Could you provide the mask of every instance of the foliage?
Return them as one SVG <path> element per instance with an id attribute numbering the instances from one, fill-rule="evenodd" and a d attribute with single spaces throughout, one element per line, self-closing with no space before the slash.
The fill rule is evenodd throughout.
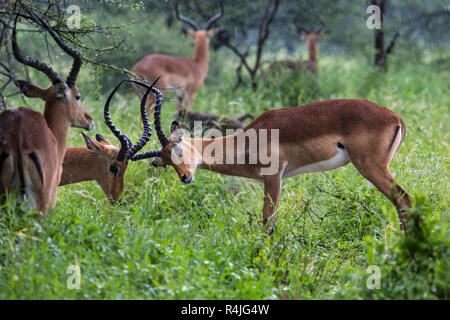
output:
<path id="1" fill-rule="evenodd" d="M 397 181 L 416 197 L 416 211 L 425 221 L 422 233 L 406 240 L 397 229 L 393 206 L 350 165 L 324 174 L 307 174 L 284 181 L 277 226 L 272 243 L 262 228 L 262 186 L 245 179 L 239 179 L 199 170 L 194 185 L 183 185 L 174 171 L 153 168 L 149 161 L 130 163 L 125 178 L 125 195 L 121 206 L 111 206 L 96 182 L 87 182 L 59 188 L 56 210 L 37 221 L 32 213 L 15 208 L 10 201 L 0 211 L 0 299 L 319 299 L 340 297 L 345 299 L 368 298 L 422 298 L 449 297 L 444 285 L 449 281 L 439 275 L 448 276 L 448 228 L 449 221 L 448 131 L 450 99 L 446 79 L 450 78 L 447 51 L 435 51 L 405 56 L 393 57 L 388 73 L 379 78 L 372 72 L 363 55 L 341 55 L 321 53 L 318 76 L 301 97 L 290 91 L 291 84 L 299 91 L 308 84 L 309 78 L 295 79 L 293 75 L 282 74 L 254 92 L 248 88 L 240 88 L 233 93 L 233 68 L 224 68 L 221 79 L 210 78 L 196 98 L 193 109 L 200 112 L 214 112 L 237 117 L 249 111 L 257 115 L 266 110 L 283 107 L 289 102 L 305 103 L 312 99 L 347 98 L 368 99 L 387 107 L 401 116 L 406 125 L 406 138 L 389 166 Z M 111 105 L 112 119 L 134 141 L 142 135 L 138 117 L 138 99 L 123 89 Z M 98 100 L 90 89 L 89 72 L 85 68 L 80 75 L 80 88 L 84 104 L 96 119 L 97 131 L 116 144 L 115 138 L 103 123 L 102 109 L 106 96 L 101 94 Z M 382 284 L 395 286 L 365 293 L 366 268 L 370 263 L 382 267 Z M 70 290 L 66 285 L 69 275 L 66 271 L 71 264 L 81 268 L 81 290 Z M 170 97 L 165 99 L 162 114 L 164 128 L 168 130 L 175 107 Z M 70 129 L 68 146 L 84 146 L 79 129 Z M 43 110 L 43 103 L 35 99 L 25 99 L 34 110 Z M 234 64 L 226 60 L 211 60 L 217 68 Z M 145 150 L 155 149 L 159 145 L 154 134 Z M 7 101 L 13 106 L 24 103 L 18 96 Z M 388 249 L 379 248 L 386 233 Z M 415 263 L 409 263 L 406 256 L 415 252 Z M 425 259 L 431 253 L 437 257 L 434 262 Z M 344 201 L 327 193 L 344 195 Z M 412 273 L 423 268 L 431 272 Z"/>
<path id="2" fill-rule="evenodd" d="M 343 282 L 336 290 L 336 298 L 343 298 L 348 297 L 366 299 L 449 299 L 449 289 L 448 285 L 450 278 L 448 271 L 450 267 L 450 239 L 447 227 L 439 225 L 439 212 L 434 210 L 425 197 L 416 194 L 416 204 L 410 213 L 411 215 L 407 225 L 411 230 L 407 235 L 393 228 L 387 228 L 384 235 L 384 239 L 376 239 L 372 237 L 367 237 L 366 241 L 368 245 L 368 264 L 380 267 L 380 288 L 374 288 L 370 289 L 364 285 L 364 280 L 368 277 L 367 273 L 363 270 L 355 275 L 352 270 L 343 278 Z M 395 214 L 389 209 L 390 221 L 390 226 L 395 225 Z"/>
<path id="3" fill-rule="evenodd" d="M 110 35 L 101 32 L 88 35 L 74 35 L 80 40 L 76 41 L 71 37 L 74 47 L 80 49 L 86 58 L 97 63 L 114 67 L 116 71 L 91 66 L 86 62 L 83 68 L 86 75 L 96 74 L 97 79 L 101 79 L 96 87 L 98 94 L 105 93 L 124 76 L 124 70 L 131 70 L 135 63 L 145 55 L 153 53 L 163 53 L 179 56 L 193 56 L 193 40 L 185 37 L 180 31 L 182 23 L 175 19 L 173 8 L 175 1 L 151 0 L 110 0 L 101 2 L 78 0 L 70 3 L 62 1 L 61 8 L 66 8 L 69 4 L 80 5 L 83 27 L 101 26 L 113 31 Z M 302 49 L 303 45 L 298 36 L 296 26 L 301 25 L 314 31 L 324 20 L 327 33 L 322 50 L 329 54 L 347 54 L 351 56 L 362 52 L 368 57 L 367 66 L 373 65 L 373 31 L 366 28 L 365 21 L 368 16 L 366 12 L 368 1 L 355 2 L 350 0 L 333 1 L 318 0 L 314 1 L 281 1 L 279 10 L 272 25 L 262 59 L 262 63 L 278 58 L 281 51 L 292 53 Z M 385 28 L 389 39 L 400 28 L 401 34 L 392 57 L 404 55 L 418 54 L 428 48 L 444 47 L 449 42 L 447 28 L 448 8 L 445 0 L 436 0 L 424 2 L 419 0 L 409 1 L 391 0 L 388 4 Z M 266 8 L 267 0 L 255 0 L 244 2 L 237 0 L 224 0 L 225 14 L 218 27 L 223 30 L 228 30 L 231 36 L 230 41 L 238 48 L 244 51 L 249 49 L 249 60 L 252 64 L 257 38 L 258 23 Z M 33 31 L 18 35 L 22 50 L 30 55 L 55 66 L 56 71 L 66 72 L 67 61 L 50 40 L 48 44 L 48 50 L 43 50 L 45 38 L 42 33 L 38 35 Z M 216 84 L 229 75 L 222 72 L 225 68 L 237 68 L 239 61 L 237 57 L 230 58 L 231 52 L 226 47 L 211 53 L 211 64 L 207 81 Z M 182 6 L 183 12 L 197 21 L 203 22 L 219 8 L 219 1 L 190 1 Z M 28 4 L 45 12 L 46 4 L 61 2 L 48 0 L 30 1 L 26 0 L 20 3 Z M 62 15 L 54 17 L 58 25 L 64 31 L 67 12 L 61 10 Z M 18 91 L 11 83 L 4 90 L 0 87 L 0 92 L 7 96 Z M 5 53 L 0 50 L 0 61 L 4 63 Z M 212 38 L 212 46 L 219 47 L 217 39 Z M 119 49 L 101 51 L 119 45 Z M 92 90 L 92 84 L 90 79 L 86 87 Z M 202 15 L 194 10 L 197 6 L 201 9 Z M 103 50 L 86 50 L 86 46 Z M 227 60 L 221 65 L 212 62 Z M 0 86 L 5 83 L 0 75 Z M 0 19 L 4 17 L 0 7 Z"/>
<path id="4" fill-rule="evenodd" d="M 277 95 L 277 98 L 283 106 L 296 106 L 312 102 L 319 99 L 321 96 L 321 91 L 320 84 L 317 78 L 307 70 L 300 73 L 296 73 L 291 71 L 279 70 L 273 74 L 267 75 L 267 79 L 263 82 L 264 90 L 261 90 L 263 99 L 274 99 L 273 94 Z"/>

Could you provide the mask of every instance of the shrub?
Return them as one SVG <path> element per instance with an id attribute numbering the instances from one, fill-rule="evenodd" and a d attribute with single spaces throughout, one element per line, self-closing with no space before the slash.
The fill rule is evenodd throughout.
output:
<path id="1" fill-rule="evenodd" d="M 336 298 L 349 297 L 367 299 L 448 299 L 449 267 L 449 239 L 447 229 L 439 224 L 439 212 L 433 212 L 433 208 L 424 196 L 417 195 L 415 199 L 416 204 L 410 211 L 411 215 L 406 225 L 412 229 L 405 235 L 401 230 L 393 231 L 391 221 L 385 231 L 385 239 L 381 240 L 370 237 L 366 239 L 368 246 L 368 264 L 379 267 L 380 283 L 379 289 L 369 289 L 367 283 L 371 275 L 364 270 L 355 275 L 348 272 L 343 276 L 345 284 L 341 289 L 336 290 Z M 388 219 L 392 221 L 395 210 L 390 210 Z"/>

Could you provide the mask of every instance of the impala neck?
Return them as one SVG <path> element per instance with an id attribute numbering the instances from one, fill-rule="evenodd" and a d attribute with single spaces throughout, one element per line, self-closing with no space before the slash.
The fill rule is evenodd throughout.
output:
<path id="1" fill-rule="evenodd" d="M 195 45 L 193 61 L 197 64 L 202 72 L 202 74 L 206 75 L 208 71 L 209 57 L 209 39 L 205 36 L 198 36 L 195 41 Z"/>
<path id="2" fill-rule="evenodd" d="M 63 110 L 68 107 L 62 103 L 46 102 L 45 110 L 44 115 L 48 126 L 53 133 L 56 139 L 57 143 L 58 156 L 60 161 L 62 161 L 64 157 L 66 150 L 68 134 L 71 124 L 71 123 L 67 118 Z"/>
<path id="3" fill-rule="evenodd" d="M 81 182 L 85 181 L 96 180 L 98 173 L 103 172 L 102 168 L 98 164 L 98 156 L 87 148 L 85 147 L 78 147 L 74 148 L 68 148 L 65 154 L 63 165 L 63 171 L 61 179 L 60 185 L 63 185 Z"/>
<path id="4" fill-rule="evenodd" d="M 191 144 L 197 153 L 198 157 L 197 168 L 204 169 L 220 173 L 234 175 L 239 175 L 237 168 L 238 167 L 242 169 L 242 165 L 237 165 L 237 156 L 236 145 L 237 135 L 235 134 L 217 138 L 216 139 L 186 138 L 186 143 Z M 220 142 L 224 146 L 223 157 L 220 163 L 215 163 L 215 155 L 211 155 L 212 157 L 211 159 L 207 158 L 211 154 L 209 152 L 205 152 L 209 146 L 211 148 L 214 146 L 210 145 L 214 142 Z M 227 163 L 227 151 L 233 151 L 232 159 L 231 163 Z M 227 147 L 231 145 L 234 147 L 229 148 Z"/>
<path id="5" fill-rule="evenodd" d="M 317 40 L 309 39 L 308 40 L 307 44 L 308 54 L 308 61 L 313 62 L 317 62 L 317 57 L 319 44 L 318 44 Z"/>
<path id="6" fill-rule="evenodd" d="M 312 62 L 317 62 L 317 54 L 316 50 L 309 50 L 308 55 L 308 60 Z"/>

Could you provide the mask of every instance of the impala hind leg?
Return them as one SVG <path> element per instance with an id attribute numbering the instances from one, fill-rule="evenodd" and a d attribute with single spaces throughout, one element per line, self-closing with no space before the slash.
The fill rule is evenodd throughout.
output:
<path id="1" fill-rule="evenodd" d="M 390 172 L 387 164 L 382 165 L 376 164 L 376 159 L 366 159 L 366 161 L 357 160 L 352 162 L 357 170 L 361 173 L 361 175 L 369 181 L 382 193 L 391 201 L 396 208 L 398 213 L 402 228 L 404 228 L 406 219 L 408 215 L 404 210 L 404 208 L 411 208 L 411 196 L 404 188 L 395 181 Z"/>
<path id="2" fill-rule="evenodd" d="M 185 109 L 190 110 L 193 102 L 196 95 L 196 93 L 186 93 L 183 101 L 182 106 Z"/>
<path id="3" fill-rule="evenodd" d="M 182 95 L 179 94 L 175 95 L 175 106 L 176 112 L 183 110 L 184 110 L 183 103 L 183 102 L 186 98 L 181 94 Z"/>

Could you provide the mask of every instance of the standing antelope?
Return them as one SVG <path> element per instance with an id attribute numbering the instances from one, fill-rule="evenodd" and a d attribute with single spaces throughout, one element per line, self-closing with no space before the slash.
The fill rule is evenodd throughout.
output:
<path id="1" fill-rule="evenodd" d="M 81 103 L 79 90 L 75 85 L 76 79 L 82 63 L 82 57 L 78 50 L 74 50 L 64 43 L 47 22 L 36 16 L 33 12 L 29 11 L 34 20 L 48 31 L 60 48 L 75 59 L 65 83 L 53 69 L 40 61 L 23 55 L 17 44 L 16 33 L 16 26 L 19 14 L 16 17 L 12 33 L 12 48 L 14 57 L 20 62 L 43 72 L 52 82 L 51 86 L 46 89 L 41 88 L 29 82 L 17 80 L 16 84 L 27 97 L 40 98 L 45 101 L 44 115 L 24 107 L 4 111 L 0 115 L 0 195 L 17 190 L 20 195 L 29 199 L 28 204 L 34 209 L 44 213 L 55 206 L 57 198 L 57 187 L 60 180 L 62 169 L 62 164 L 66 148 L 68 133 L 70 126 L 79 127 L 91 131 L 94 127 L 94 120 Z"/>
<path id="2" fill-rule="evenodd" d="M 181 181 L 186 184 L 194 181 L 194 173 L 197 168 L 209 170 L 227 175 L 254 179 L 264 184 L 263 224 L 276 218 L 281 189 L 282 180 L 299 174 L 332 170 L 352 162 L 356 169 L 392 202 L 397 209 L 402 226 L 407 216 L 403 208 L 411 208 L 410 195 L 393 179 L 388 167 L 391 160 L 404 138 L 405 126 L 401 118 L 393 112 L 370 101 L 355 99 L 337 99 L 314 102 L 303 106 L 266 111 L 246 127 L 233 134 L 213 139 L 185 138 L 180 134 L 178 123 L 173 122 L 171 127 L 172 137 L 168 140 L 160 126 L 160 110 L 155 108 L 155 127 L 162 149 L 143 153 L 140 158 L 157 157 L 151 162 L 155 167 L 171 165 L 176 171 Z M 259 140 L 259 150 L 252 149 L 252 135 Z M 260 144 L 265 136 L 268 140 L 264 146 Z M 270 155 L 268 163 L 266 155 Z"/>
<path id="3" fill-rule="evenodd" d="M 215 30 L 211 27 L 223 16 L 223 5 L 221 2 L 221 12 L 217 14 L 208 20 L 203 29 L 199 28 L 197 24 L 192 20 L 179 14 L 178 3 L 175 7 L 177 19 L 189 25 L 194 29 L 182 29 L 186 36 L 195 38 L 195 46 L 193 58 L 177 57 L 161 54 L 154 54 L 148 55 L 143 58 L 133 67 L 132 71 L 139 76 L 149 82 L 153 82 L 157 77 L 161 76 L 160 87 L 165 88 L 176 88 L 176 97 L 175 102 L 177 111 L 183 109 L 189 109 L 197 92 L 201 89 L 208 72 L 209 56 L 209 38 L 213 35 Z M 149 98 L 149 112 L 153 111 L 155 100 Z M 139 95 L 140 90 L 138 86 L 134 86 Z"/>
<path id="4" fill-rule="evenodd" d="M 315 32 L 311 32 L 306 29 L 302 27 L 298 28 L 299 35 L 301 39 L 306 40 L 306 45 L 308 52 L 308 60 L 304 60 L 300 59 L 298 62 L 291 60 L 287 60 L 275 61 L 269 66 L 269 70 L 273 72 L 282 68 L 286 68 L 291 70 L 297 73 L 305 69 L 309 71 L 313 74 L 318 74 L 318 55 L 320 47 L 320 39 L 323 37 L 324 33 L 321 28 L 317 29 Z"/>
<path id="5" fill-rule="evenodd" d="M 121 143 L 121 148 L 119 149 L 98 133 L 94 141 L 82 132 L 87 147 L 82 147 L 68 148 L 65 155 L 61 180 L 58 186 L 93 180 L 97 181 L 108 198 L 113 202 L 118 201 L 124 189 L 124 176 L 128 166 L 128 162 L 147 142 L 151 134 L 151 127 L 145 110 L 146 100 L 150 91 L 154 87 L 150 87 L 143 96 L 141 102 L 141 119 L 144 126 L 144 133 L 142 137 L 134 147 L 128 138 L 115 128 L 109 116 L 109 107 L 111 99 L 118 88 L 123 82 L 122 80 L 110 94 L 104 108 L 105 122 L 112 132 L 118 138 Z"/>

